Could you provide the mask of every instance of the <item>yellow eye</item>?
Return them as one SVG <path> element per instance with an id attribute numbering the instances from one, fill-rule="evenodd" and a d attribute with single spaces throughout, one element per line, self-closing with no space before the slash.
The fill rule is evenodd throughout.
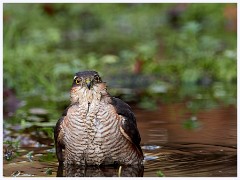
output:
<path id="1" fill-rule="evenodd" d="M 81 80 L 81 78 L 77 78 L 75 81 L 76 84 L 80 84 Z"/>

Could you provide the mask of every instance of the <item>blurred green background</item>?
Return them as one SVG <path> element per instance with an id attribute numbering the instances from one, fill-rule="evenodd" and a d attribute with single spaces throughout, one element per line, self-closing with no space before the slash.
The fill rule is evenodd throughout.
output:
<path id="1" fill-rule="evenodd" d="M 193 99 L 195 100 L 188 104 L 193 111 L 198 108 L 211 107 L 217 103 L 236 104 L 237 54 L 237 4 L 231 4 L 108 4 L 5 4 L 3 6 L 3 21 L 4 47 L 3 51 L 4 113 L 8 113 L 18 108 L 20 100 L 27 108 L 35 106 L 55 110 L 63 109 L 69 102 L 69 92 L 74 74 L 79 71 L 86 70 L 97 70 L 108 84 L 111 94 L 115 96 L 120 96 L 126 101 L 136 102 L 140 107 L 153 110 L 157 103 L 169 103 Z M 51 119 L 55 121 L 59 117 L 59 113 L 52 113 Z M 198 99 L 203 99 L 200 104 Z"/>

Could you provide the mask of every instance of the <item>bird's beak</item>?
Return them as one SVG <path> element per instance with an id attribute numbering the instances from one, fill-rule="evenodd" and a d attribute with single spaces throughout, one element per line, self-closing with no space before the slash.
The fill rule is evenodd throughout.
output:
<path id="1" fill-rule="evenodd" d="M 89 90 L 91 89 L 92 85 L 92 81 L 90 79 L 86 79 L 86 84 Z"/>

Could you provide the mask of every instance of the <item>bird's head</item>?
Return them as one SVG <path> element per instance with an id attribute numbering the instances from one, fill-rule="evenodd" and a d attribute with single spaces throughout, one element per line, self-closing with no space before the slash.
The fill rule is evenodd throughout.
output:
<path id="1" fill-rule="evenodd" d="M 75 87 L 88 88 L 86 89 L 90 90 L 94 87 L 93 86 L 99 83 L 102 83 L 101 77 L 99 75 L 96 71 L 85 71 L 81 72 L 78 72 L 74 77 L 73 83 L 72 86 Z"/>
<path id="2" fill-rule="evenodd" d="M 71 92 L 71 101 L 75 102 L 76 101 L 88 101 L 90 104 L 94 96 L 101 94 L 103 85 L 106 87 L 105 83 L 103 83 L 101 78 L 98 73 L 99 72 L 93 71 L 83 71 L 75 74 L 73 81 Z"/>

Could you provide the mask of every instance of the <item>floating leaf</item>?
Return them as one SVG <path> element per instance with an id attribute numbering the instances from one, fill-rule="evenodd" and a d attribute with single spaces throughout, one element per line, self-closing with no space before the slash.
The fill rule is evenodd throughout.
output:
<path id="1" fill-rule="evenodd" d="M 52 175 L 52 169 L 48 168 L 47 169 L 45 172 L 47 175 Z"/>
<path id="2" fill-rule="evenodd" d="M 33 153 L 35 152 L 31 151 L 27 153 L 26 156 L 31 163 L 33 160 Z"/>
<path id="3" fill-rule="evenodd" d="M 20 171 L 16 171 L 12 173 L 11 176 L 16 177 L 20 175 L 22 173 Z"/>
<path id="4" fill-rule="evenodd" d="M 165 177 L 165 176 L 162 171 L 158 170 L 160 171 L 157 171 L 157 176 L 160 177 Z"/>

